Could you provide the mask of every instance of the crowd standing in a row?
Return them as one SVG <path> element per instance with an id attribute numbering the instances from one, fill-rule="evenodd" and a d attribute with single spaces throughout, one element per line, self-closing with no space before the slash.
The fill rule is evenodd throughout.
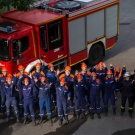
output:
<path id="1" fill-rule="evenodd" d="M 70 108 L 70 110 L 77 119 L 86 117 L 86 105 L 89 105 L 89 111 L 91 119 L 94 119 L 94 112 L 96 111 L 97 115 L 100 120 L 101 116 L 101 106 L 100 104 L 102 100 L 104 104 L 104 113 L 106 117 L 108 114 L 108 103 L 110 99 L 114 116 L 116 113 L 116 106 L 115 101 L 117 98 L 117 93 L 120 92 L 121 94 L 121 116 L 123 116 L 125 109 L 126 100 L 128 99 L 129 107 L 129 116 L 132 117 L 133 108 L 135 96 L 134 87 L 135 89 L 135 74 L 133 71 L 132 73 L 126 72 L 126 67 L 124 64 L 122 68 L 119 66 L 114 67 L 111 63 L 108 70 L 104 62 L 100 62 L 99 64 L 93 67 L 92 66 L 88 72 L 87 65 L 84 63 L 81 64 L 81 70 L 80 72 L 76 70 L 74 76 L 71 72 L 71 66 L 65 66 L 65 72 L 61 75 L 59 70 L 55 71 L 53 63 L 49 63 L 48 66 L 43 65 L 40 63 L 36 63 L 35 70 L 28 74 L 24 71 L 24 67 L 21 65 L 18 66 L 19 73 L 11 75 L 7 71 L 6 67 L 2 67 L 2 73 L 0 76 L 1 105 L 1 112 L 3 117 L 5 113 L 7 117 L 7 121 L 9 120 L 11 108 L 13 109 L 18 122 L 20 121 L 20 117 L 23 112 L 24 116 L 24 124 L 26 124 L 28 120 L 28 115 L 30 114 L 34 125 L 36 125 L 36 121 L 35 112 L 38 108 L 40 117 L 39 123 L 42 123 L 45 115 L 47 115 L 49 121 L 52 122 L 52 106 L 54 106 L 54 110 L 58 113 L 59 124 L 62 125 L 63 117 L 66 121 L 66 123 L 69 123 L 68 116 L 67 108 Z M 6 112 L 4 111 L 6 107 Z M 102 96 L 99 94 L 102 93 Z"/>

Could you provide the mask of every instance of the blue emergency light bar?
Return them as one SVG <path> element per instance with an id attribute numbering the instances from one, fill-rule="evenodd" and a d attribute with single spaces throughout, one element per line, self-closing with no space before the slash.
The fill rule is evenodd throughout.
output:
<path id="1" fill-rule="evenodd" d="M 1 27 L 0 28 L 0 32 L 4 32 L 5 33 L 10 34 L 18 30 L 11 29 L 13 28 L 10 26 L 5 27 L 7 28 Z"/>

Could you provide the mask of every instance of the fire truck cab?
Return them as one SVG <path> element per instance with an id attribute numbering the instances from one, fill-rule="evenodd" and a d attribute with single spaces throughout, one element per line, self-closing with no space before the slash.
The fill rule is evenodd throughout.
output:
<path id="1" fill-rule="evenodd" d="M 37 62 L 41 62 L 46 65 L 50 62 L 54 64 L 56 68 L 64 69 L 67 64 L 71 66 L 76 64 L 87 59 L 90 65 L 94 65 L 98 63 L 102 58 L 105 54 L 105 51 L 113 46 L 116 42 L 118 37 L 119 31 L 119 0 L 83 0 L 65 1 L 53 0 L 53 1 L 40 5 L 40 9 L 33 9 L 29 11 L 25 12 L 15 10 L 8 12 L 2 14 L 2 18 L 0 20 L 0 68 L 5 65 L 8 69 L 8 73 L 12 73 L 16 72 L 19 64 L 21 64 L 26 67 L 25 71 L 30 72 Z"/>

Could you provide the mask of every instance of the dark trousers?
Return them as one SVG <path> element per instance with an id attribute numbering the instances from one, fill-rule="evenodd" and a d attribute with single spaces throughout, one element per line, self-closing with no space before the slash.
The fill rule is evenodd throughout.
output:
<path id="1" fill-rule="evenodd" d="M 32 120 L 35 120 L 35 116 L 34 109 L 33 104 L 34 106 L 34 102 L 33 98 L 27 98 L 29 99 L 24 99 L 24 119 L 27 119 L 29 112 L 30 112 Z"/>
<path id="2" fill-rule="evenodd" d="M 129 97 L 122 95 L 121 100 L 121 111 L 124 112 L 125 112 L 125 105 L 128 98 L 129 111 L 133 112 L 131 111 L 133 111 L 134 97 L 133 96 Z"/>
<path id="3" fill-rule="evenodd" d="M 85 115 L 86 109 L 86 102 L 85 95 L 83 95 L 79 97 L 76 97 L 75 101 L 76 113 L 78 115 L 80 115 L 81 111 L 83 115 Z"/>
<path id="4" fill-rule="evenodd" d="M 10 109 L 11 105 L 14 110 L 16 117 L 18 117 L 19 113 L 18 114 L 17 102 L 15 97 L 7 97 L 6 100 L 6 109 L 7 117 L 11 116 L 10 115 Z"/>
<path id="5" fill-rule="evenodd" d="M 63 115 L 64 113 L 64 117 L 67 118 L 68 117 L 67 112 L 67 100 L 65 99 L 66 100 L 58 99 L 57 100 L 58 113 L 58 117 L 60 121 L 61 120 L 63 119 Z"/>
<path id="6" fill-rule="evenodd" d="M 51 113 L 50 102 L 50 97 L 46 97 L 48 98 L 43 99 L 45 98 L 39 98 L 39 102 L 40 112 L 40 117 L 42 118 L 44 115 L 46 110 L 48 117 L 51 117 Z"/>
<path id="7" fill-rule="evenodd" d="M 104 96 L 104 111 L 107 112 L 108 112 L 108 103 L 109 99 L 110 99 L 113 110 L 114 112 L 116 110 L 115 101 L 115 99 L 114 92 L 110 93 L 105 93 Z"/>
<path id="8" fill-rule="evenodd" d="M 95 104 L 96 106 L 96 111 L 97 113 L 101 113 L 100 99 L 100 94 L 90 94 L 90 106 L 89 110 L 92 115 L 94 112 Z"/>

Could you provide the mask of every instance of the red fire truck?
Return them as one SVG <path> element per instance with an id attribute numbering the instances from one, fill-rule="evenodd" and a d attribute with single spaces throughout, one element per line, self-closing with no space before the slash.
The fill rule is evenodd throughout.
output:
<path id="1" fill-rule="evenodd" d="M 32 9 L 26 12 L 18 11 L 16 10 L 8 12 L 2 14 L 0 21 L 0 68 L 5 65 L 8 69 L 8 73 L 12 73 L 16 72 L 19 64 L 25 65 L 27 72 L 30 72 L 34 67 L 37 62 L 41 62 L 46 65 L 50 62 L 54 64 L 56 68 L 63 69 L 67 65 L 73 66 L 75 64 L 88 59 L 88 63 L 91 65 L 97 64 L 102 58 L 105 54 L 106 50 L 112 48 L 116 42 L 119 34 L 119 0 L 82 0 L 66 1 L 55 0 L 51 1 L 47 1 L 39 7 L 42 9 Z"/>

